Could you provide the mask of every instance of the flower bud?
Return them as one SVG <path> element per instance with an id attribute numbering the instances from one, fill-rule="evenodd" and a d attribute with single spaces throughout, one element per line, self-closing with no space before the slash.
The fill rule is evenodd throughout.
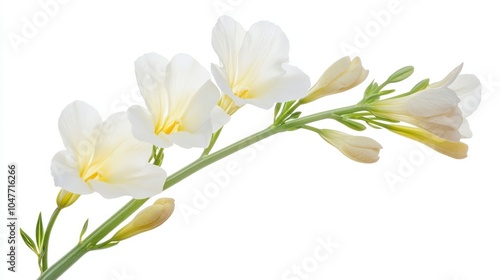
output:
<path id="1" fill-rule="evenodd" d="M 56 201 L 57 204 L 59 208 L 64 208 L 68 207 L 74 203 L 80 196 L 81 195 L 77 194 L 61 189 L 57 196 Z"/>
<path id="2" fill-rule="evenodd" d="M 119 230 L 109 241 L 121 241 L 136 235 L 140 233 L 154 229 L 162 224 L 170 217 L 173 212 L 174 208 L 174 200 L 171 198 L 161 198 L 156 200 L 154 204 L 144 209 L 137 214 L 132 221 Z"/>
<path id="3" fill-rule="evenodd" d="M 455 142 L 444 139 L 437 136 L 423 129 L 415 127 L 411 127 L 399 125 L 385 125 L 384 127 L 390 131 L 400 135 L 419 142 L 426 145 L 431 148 L 440 153 L 453 158 L 458 159 L 462 159 L 467 157 L 468 147 L 465 143 L 461 142 Z"/>
<path id="4" fill-rule="evenodd" d="M 379 152 L 382 147 L 379 143 L 372 139 L 367 137 L 361 136 L 355 136 L 344 133 L 339 131 L 323 129 L 318 132 L 321 137 L 326 141 L 337 148 L 345 155 L 351 159 L 358 162 L 365 163 L 373 163 L 379 160 Z"/>
<path id="5" fill-rule="evenodd" d="M 308 94 L 305 98 L 301 99 L 301 103 L 308 103 L 325 96 L 342 92 L 352 88 L 364 81 L 368 74 L 368 70 L 364 69 L 358 56 L 352 60 L 347 56 L 346 56 L 333 63 L 323 74 L 315 85 L 309 90 Z"/>

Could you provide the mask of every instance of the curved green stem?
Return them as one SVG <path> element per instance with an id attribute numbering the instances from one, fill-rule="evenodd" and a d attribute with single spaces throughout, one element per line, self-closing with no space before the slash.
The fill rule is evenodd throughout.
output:
<path id="1" fill-rule="evenodd" d="M 44 235 L 40 256 L 42 259 L 41 272 L 43 273 L 48 267 L 48 249 L 51 232 L 57 218 L 62 209 L 62 208 L 57 207 L 54 211 L 50 219 L 45 232 Z"/>
<path id="2" fill-rule="evenodd" d="M 301 128 L 315 132 L 319 134 L 321 133 L 321 129 L 318 129 L 318 128 L 306 125 L 305 125 Z"/>
<path id="3" fill-rule="evenodd" d="M 352 106 L 327 111 L 289 121 L 281 125 L 272 125 L 265 129 L 232 144 L 214 153 L 201 157 L 168 177 L 164 183 L 163 190 L 165 190 L 181 181 L 187 177 L 209 165 L 221 159 L 272 135 L 283 132 L 300 128 L 309 123 L 330 118 L 334 115 L 340 115 L 360 111 L 359 107 Z M 88 252 L 92 250 L 95 245 L 145 203 L 149 199 L 142 199 L 140 200 L 132 199 L 86 238 L 42 274 L 38 279 L 42 280 L 55 279 L 61 275 L 84 255 Z"/>
<path id="4" fill-rule="evenodd" d="M 221 128 L 214 133 L 213 134 L 211 138 L 209 146 L 203 150 L 201 157 L 208 155 L 214 146 L 223 128 L 222 126 Z"/>

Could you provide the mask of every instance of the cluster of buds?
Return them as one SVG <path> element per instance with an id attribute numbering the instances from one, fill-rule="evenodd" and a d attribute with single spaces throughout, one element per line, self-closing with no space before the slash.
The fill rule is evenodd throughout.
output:
<path id="1" fill-rule="evenodd" d="M 443 154 L 459 160 L 467 156 L 468 146 L 460 140 L 472 136 L 466 117 L 476 110 L 481 100 L 481 86 L 478 78 L 470 74 L 460 74 L 463 65 L 461 64 L 450 72 L 443 80 L 430 84 L 428 79 L 423 80 L 415 85 L 410 91 L 400 94 L 393 94 L 396 90 L 384 88 L 388 85 L 402 81 L 411 76 L 414 70 L 412 66 L 405 67 L 395 72 L 384 82 L 380 84 L 373 82 L 367 87 L 363 98 L 353 109 L 350 113 L 332 117 L 347 126 L 356 130 L 365 130 L 364 122 L 371 127 L 384 128 L 394 133 L 422 143 Z M 320 98 L 347 90 L 361 83 L 366 78 L 368 71 L 363 68 L 360 61 L 357 57 L 351 61 L 348 57 L 344 57 L 328 68 L 316 84 L 309 91 L 308 95 L 299 101 L 302 105 Z M 305 126 L 304 128 L 314 131 L 348 157 L 356 161 L 364 163 L 371 163 L 378 160 L 378 154 L 382 146 L 374 140 L 367 137 L 349 135 L 342 132 Z M 408 124 L 402 126 L 401 122 Z"/>

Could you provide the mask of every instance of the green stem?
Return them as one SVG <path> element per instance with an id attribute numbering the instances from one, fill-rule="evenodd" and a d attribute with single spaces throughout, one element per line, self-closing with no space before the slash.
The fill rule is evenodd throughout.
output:
<path id="1" fill-rule="evenodd" d="M 54 211 L 51 217 L 47 226 L 46 231 L 44 235 L 42 246 L 40 254 L 42 261 L 41 272 L 43 273 L 48 267 L 48 254 L 49 242 L 52 229 L 58 216 L 62 209 L 62 208 L 57 207 Z"/>
<path id="2" fill-rule="evenodd" d="M 273 125 L 263 130 L 230 145 L 214 153 L 201 157 L 168 177 L 164 183 L 163 190 L 167 189 L 181 181 L 187 177 L 209 165 L 221 159 L 272 135 L 286 131 L 300 128 L 309 123 L 329 118 L 333 115 L 340 115 L 360 111 L 359 107 L 354 106 L 350 106 L 319 113 L 289 121 L 282 125 Z M 149 199 L 144 199 L 140 200 L 132 199 L 86 238 L 47 270 L 38 278 L 40 280 L 55 279 L 59 277 L 85 254 L 91 250 L 102 239 L 145 203 Z"/>
<path id="3" fill-rule="evenodd" d="M 209 146 L 203 150 L 201 157 L 208 155 L 214 146 L 223 128 L 222 126 L 221 128 L 212 135 Z"/>
<path id="4" fill-rule="evenodd" d="M 319 134 L 321 133 L 321 129 L 318 129 L 318 128 L 306 125 L 305 125 L 301 128 L 305 129 L 315 132 Z"/>
<path id="5" fill-rule="evenodd" d="M 110 231 L 116 227 L 143 205 L 148 199 L 144 199 L 140 200 L 132 199 L 124 206 L 93 232 L 79 244 L 76 246 L 64 256 L 44 272 L 38 279 L 56 279 L 60 276 L 86 253 L 89 252 L 96 243 L 107 235 Z"/>

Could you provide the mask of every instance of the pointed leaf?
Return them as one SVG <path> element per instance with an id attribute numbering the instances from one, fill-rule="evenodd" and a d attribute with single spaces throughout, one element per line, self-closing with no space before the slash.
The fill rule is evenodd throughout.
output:
<path id="1" fill-rule="evenodd" d="M 44 236 L 44 228 L 42 218 L 42 214 L 40 211 L 40 214 L 39 214 L 36 226 L 36 240 L 39 251 L 42 251 L 42 247 Z"/>
<path id="2" fill-rule="evenodd" d="M 36 244 L 35 243 L 31 237 L 25 232 L 24 232 L 22 228 L 20 228 L 20 230 L 21 236 L 23 240 L 27 246 L 29 248 L 37 255 L 39 254 L 37 248 Z"/>
<path id="3" fill-rule="evenodd" d="M 290 100 L 292 101 L 285 102 L 283 106 L 283 110 L 281 111 L 285 112 L 290 108 L 292 107 L 295 102 L 295 100 Z"/>
<path id="4" fill-rule="evenodd" d="M 373 80 L 367 87 L 364 93 L 364 95 L 365 97 L 371 94 L 373 89 L 376 87 L 376 84 Z"/>
<path id="5" fill-rule="evenodd" d="M 292 119 L 296 119 L 296 118 L 300 117 L 300 116 L 302 112 L 294 112 L 294 113 L 290 115 L 287 119 L 288 120 Z"/>
<path id="6" fill-rule="evenodd" d="M 279 113 L 282 106 L 282 103 L 276 103 L 274 111 L 274 119 L 276 120 L 277 117 Z"/>

